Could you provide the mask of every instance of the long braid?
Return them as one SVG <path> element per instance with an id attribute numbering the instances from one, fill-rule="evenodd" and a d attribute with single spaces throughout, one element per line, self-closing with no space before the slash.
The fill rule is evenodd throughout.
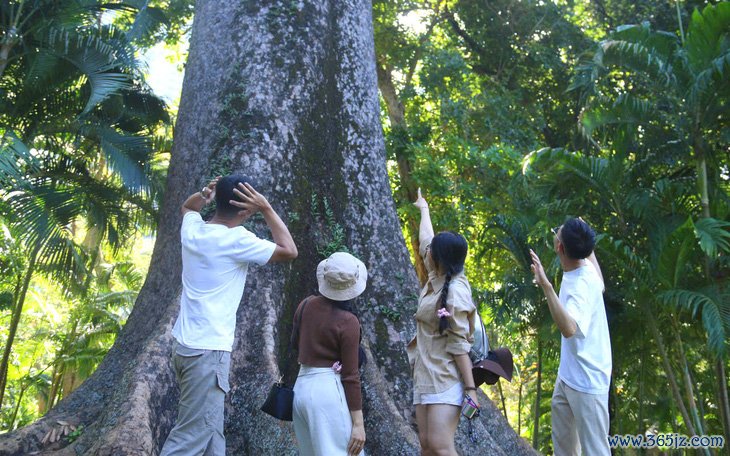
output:
<path id="1" fill-rule="evenodd" d="M 447 305 L 448 294 L 452 277 L 462 272 L 468 248 L 465 238 L 457 233 L 449 232 L 441 232 L 432 239 L 430 252 L 435 267 L 437 271 L 445 271 L 445 281 L 440 293 L 438 306 L 436 310 L 440 312 L 442 308 L 448 312 Z M 448 317 L 441 315 L 439 322 L 439 333 L 441 334 L 450 327 Z"/>
<path id="2" fill-rule="evenodd" d="M 447 309 L 447 301 L 449 288 L 452 277 L 452 272 L 451 267 L 446 274 L 445 281 L 440 294 L 439 305 L 440 309 Z M 441 315 L 439 323 L 439 333 L 442 335 L 444 331 L 450 327 L 448 317 Z"/>

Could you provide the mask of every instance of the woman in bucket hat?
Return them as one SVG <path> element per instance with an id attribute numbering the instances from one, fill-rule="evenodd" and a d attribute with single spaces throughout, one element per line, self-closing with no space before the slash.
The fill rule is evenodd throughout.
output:
<path id="1" fill-rule="evenodd" d="M 352 309 L 353 300 L 366 289 L 367 269 L 361 261 L 348 253 L 338 252 L 319 263 L 317 270 L 319 295 L 311 296 L 300 303 L 294 315 L 295 326 L 292 335 L 292 345 L 298 349 L 298 361 L 301 365 L 294 389 L 293 424 L 301 456 L 364 455 L 365 435 L 359 369 L 360 361 L 364 356 L 360 349 L 360 324 Z"/>
<path id="2" fill-rule="evenodd" d="M 418 198 L 414 205 L 419 208 L 421 215 L 419 232 L 420 252 L 428 272 L 428 279 L 420 294 L 418 308 L 415 315 L 417 330 L 416 335 L 407 346 L 408 356 L 413 370 L 414 386 L 414 402 L 422 455 L 457 455 L 454 440 L 462 404 L 468 396 L 472 403 L 479 407 L 469 354 L 472 345 L 476 319 L 476 308 L 472 302 L 470 285 L 463 272 L 468 246 L 463 236 L 452 232 L 443 232 L 434 236 L 428 205 L 418 189 Z"/>

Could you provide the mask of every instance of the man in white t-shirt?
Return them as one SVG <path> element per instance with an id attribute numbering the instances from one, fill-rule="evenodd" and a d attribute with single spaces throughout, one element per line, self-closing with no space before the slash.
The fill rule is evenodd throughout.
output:
<path id="1" fill-rule="evenodd" d="M 552 424 L 552 439 L 555 456 L 578 456 L 582 454 L 590 456 L 611 456 L 607 437 L 609 430 L 608 395 L 612 366 L 610 338 L 603 298 L 604 284 L 602 274 L 593 250 L 595 245 L 595 234 L 589 225 L 579 218 L 573 218 L 554 231 L 554 248 L 560 260 L 563 276 L 559 296 L 555 292 L 537 255 L 531 249 L 532 267 L 536 282 L 545 293 L 551 315 L 562 335 L 560 364 L 551 404 Z"/>
<path id="2" fill-rule="evenodd" d="M 263 264 L 295 259 L 299 252 L 287 228 L 265 197 L 260 194 L 241 176 L 231 175 L 213 181 L 199 192 L 188 197 L 181 209 L 183 216 L 181 235 L 183 271 L 180 312 L 172 331 L 174 339 L 172 361 L 180 389 L 179 411 L 177 420 L 161 451 L 161 455 L 194 455 L 216 456 L 225 454 L 225 439 L 223 434 L 224 400 L 229 388 L 230 353 L 233 345 L 237 310 L 242 297 L 249 263 Z M 240 225 L 256 212 L 261 212 L 271 232 L 273 242 L 261 239 Z M 207 223 L 201 218 L 200 209 L 215 199 L 217 211 Z"/>

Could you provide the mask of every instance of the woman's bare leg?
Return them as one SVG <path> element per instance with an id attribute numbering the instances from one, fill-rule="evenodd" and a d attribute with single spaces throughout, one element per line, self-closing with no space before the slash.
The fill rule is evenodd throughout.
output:
<path id="1" fill-rule="evenodd" d="M 421 456 L 429 456 L 431 455 L 428 444 L 428 405 L 416 405 L 416 423 L 417 421 L 419 439 L 421 447 Z"/>
<path id="2" fill-rule="evenodd" d="M 459 421 L 460 407 L 454 405 L 440 404 L 427 405 L 427 413 L 426 422 L 428 435 L 427 436 L 427 446 L 430 452 L 428 456 L 457 456 L 454 440 L 456 431 Z"/>

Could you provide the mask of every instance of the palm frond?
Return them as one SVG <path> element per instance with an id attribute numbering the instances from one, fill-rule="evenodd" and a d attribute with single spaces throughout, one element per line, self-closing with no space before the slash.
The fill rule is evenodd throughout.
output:
<path id="1" fill-rule="evenodd" d="M 133 290 L 124 290 L 122 291 L 110 292 L 102 294 L 96 297 L 95 301 L 97 305 L 102 305 L 112 307 L 131 307 L 134 303 L 138 293 Z"/>
<path id="2" fill-rule="evenodd" d="M 607 74 L 615 67 L 632 71 L 638 74 L 646 74 L 651 81 L 670 87 L 676 80 L 672 63 L 672 59 L 679 44 L 677 37 L 671 34 L 659 31 L 652 31 L 648 23 L 644 23 L 640 25 L 627 25 L 619 27 L 605 40 L 601 41 L 591 53 L 578 65 L 568 90 L 580 92 L 580 103 L 585 103 L 590 97 L 598 95 L 596 85 L 599 79 Z"/>
<path id="3" fill-rule="evenodd" d="M 626 124 L 632 124 L 639 125 L 644 123 L 655 117 L 656 109 L 652 102 L 646 99 L 639 98 L 629 93 L 622 93 L 611 104 L 606 104 L 604 100 L 600 100 L 589 105 L 580 115 L 580 123 L 583 135 L 587 138 L 591 137 L 594 131 L 604 128 L 609 125 Z"/>
<path id="4" fill-rule="evenodd" d="M 91 93 L 88 101 L 81 114 L 87 113 L 107 98 L 132 86 L 130 76 L 122 73 L 110 72 L 97 72 L 95 73 L 87 73 L 88 80 L 90 85 Z"/>
<path id="5" fill-rule="evenodd" d="M 649 75 L 656 82 L 665 85 L 669 85 L 675 81 L 675 77 L 671 63 L 666 55 L 662 55 L 658 50 L 645 41 L 635 42 L 623 40 L 610 39 L 599 43 L 604 53 L 600 54 L 602 60 L 596 63 L 606 67 L 616 66 L 640 73 Z"/>
<path id="6" fill-rule="evenodd" d="M 58 81 L 60 72 L 62 72 L 61 68 L 65 62 L 54 52 L 48 49 L 40 48 L 37 53 L 32 54 L 28 54 L 27 58 L 29 62 L 25 78 L 25 84 L 35 86 L 40 91 L 48 89 L 49 85 L 54 84 Z"/>
<path id="7" fill-rule="evenodd" d="M 485 227 L 482 233 L 482 237 L 489 231 L 496 231 L 500 234 L 496 236 L 497 241 L 513 258 L 525 273 L 529 273 L 531 261 L 529 256 L 528 237 L 528 229 L 522 222 L 514 217 L 507 217 L 503 215 L 497 215 L 490 220 Z"/>
<path id="8" fill-rule="evenodd" d="M 630 170 L 631 162 L 620 155 L 605 157 L 587 155 L 577 152 L 572 152 L 559 148 L 544 148 L 530 154 L 525 160 L 523 167 L 527 173 L 531 168 L 540 176 L 539 182 L 534 183 L 540 188 L 551 187 L 547 189 L 553 200 L 560 200 L 559 196 L 551 192 L 555 190 L 562 191 L 571 183 L 591 191 L 600 202 L 617 213 L 623 212 L 623 206 L 625 202 L 622 186 Z M 574 204 L 574 211 L 581 208 Z"/>
<path id="9" fill-rule="evenodd" d="M 692 104 L 696 104 L 708 97 L 712 98 L 717 93 L 713 89 L 717 81 L 723 81 L 726 85 L 730 75 L 730 50 L 727 50 L 725 53 L 717 57 L 710 62 L 708 67 L 701 70 L 694 78 L 688 92 L 688 99 Z"/>
<path id="10" fill-rule="evenodd" d="M 132 80 L 130 75 L 121 71 L 130 58 L 119 58 L 129 52 L 125 47 L 123 43 L 107 42 L 97 36 L 66 32 L 54 33 L 53 30 L 49 36 L 49 44 L 58 58 L 64 59 L 74 65 L 87 79 L 90 91 L 89 98 L 81 114 L 88 112 L 110 96 L 132 86 Z M 62 49 L 58 49 L 62 45 Z"/>
<path id="11" fill-rule="evenodd" d="M 133 263 L 129 262 L 124 262 L 115 264 L 115 271 L 117 276 L 127 289 L 134 290 L 139 290 L 144 282 L 144 275 L 137 269 Z"/>
<path id="12" fill-rule="evenodd" d="M 708 346 L 713 353 L 720 357 L 724 356 L 730 331 L 730 302 L 727 296 L 722 295 L 717 288 L 712 287 L 699 290 L 671 289 L 658 294 L 657 299 L 664 304 L 689 311 L 695 319 L 701 315 L 703 326 L 707 334 Z"/>
<path id="13" fill-rule="evenodd" d="M 23 214 L 9 218 L 9 227 L 29 249 L 38 248 L 37 257 L 38 268 L 59 278 L 63 278 L 65 283 L 72 284 L 75 279 L 86 272 L 86 256 L 81 247 L 73 241 L 69 227 L 80 213 L 79 201 L 74 193 L 61 190 L 44 182 L 9 193 L 5 199 L 14 214 Z"/>
<path id="14" fill-rule="evenodd" d="M 57 165 L 52 161 L 47 162 L 48 167 L 43 170 L 44 177 L 53 182 L 57 182 L 75 189 L 78 199 L 76 203 L 80 208 L 80 213 L 90 226 L 96 227 L 102 234 L 102 239 L 108 242 L 115 249 L 121 246 L 120 242 L 127 238 L 131 231 L 153 226 L 156 215 L 156 210 L 149 195 L 132 192 L 122 185 L 116 176 L 101 176 L 95 171 L 93 175 L 83 162 L 80 167 L 77 160 L 64 160 Z"/>
<path id="15" fill-rule="evenodd" d="M 652 30 L 651 24 L 645 21 L 640 24 L 630 24 L 618 26 L 615 31 L 611 34 L 611 38 L 622 41 L 642 43 L 649 48 L 665 59 L 669 59 L 674 52 L 679 41 L 676 34 L 659 30 Z"/>
<path id="16" fill-rule="evenodd" d="M 602 64 L 597 64 L 595 60 L 589 60 L 578 65 L 575 70 L 575 73 L 567 90 L 569 92 L 578 92 L 580 97 L 580 101 L 582 105 L 591 96 L 596 94 L 596 83 L 601 75 L 606 72 L 605 68 Z M 602 53 L 603 51 L 600 47 L 595 53 Z M 603 60 L 599 56 L 598 61 Z M 593 59 L 596 59 L 595 54 Z"/>
<path id="17" fill-rule="evenodd" d="M 73 194 L 61 191 L 55 192 L 50 192 L 37 187 L 32 187 L 23 191 L 15 191 L 7 194 L 6 201 L 16 214 L 22 214 L 26 216 L 14 218 L 10 222 L 12 227 L 16 227 L 21 239 L 28 245 L 34 245 L 57 234 L 69 224 L 78 213 L 75 207 Z"/>
<path id="18" fill-rule="evenodd" d="M 135 16 L 134 22 L 130 30 L 126 33 L 130 41 L 135 41 L 141 39 L 147 38 L 154 34 L 163 26 L 167 25 L 169 21 L 163 9 L 155 7 L 151 7 L 148 0 L 141 1 L 137 0 L 127 0 L 128 3 L 137 5 L 137 12 Z"/>
<path id="19" fill-rule="evenodd" d="M 652 276 L 651 267 L 647 260 L 642 256 L 636 253 L 634 249 L 627 243 L 622 240 L 608 235 L 603 235 L 604 241 L 600 242 L 600 248 L 601 254 L 612 258 L 617 264 L 621 264 L 630 274 L 630 276 L 636 283 L 636 287 L 641 289 L 650 290 L 655 287 L 655 282 Z"/>
<path id="20" fill-rule="evenodd" d="M 149 183 L 146 171 L 150 157 L 151 150 L 149 138 L 136 135 L 129 135 L 111 128 L 98 125 L 86 125 L 80 129 L 84 135 L 98 142 L 111 170 L 119 176 L 124 187 L 135 193 L 147 192 L 149 188 Z"/>
<path id="21" fill-rule="evenodd" d="M 719 220 L 712 218 L 703 218 L 694 223 L 695 233 L 699 241 L 700 246 L 705 254 L 712 259 L 716 258 L 719 252 L 727 254 L 730 253 L 730 222 Z"/>
<path id="22" fill-rule="evenodd" d="M 692 266 L 689 261 L 697 247 L 692 220 L 688 218 L 685 223 L 676 228 L 666 239 L 656 259 L 656 277 L 665 288 L 676 288 L 688 278 L 687 276 Z"/>
<path id="23" fill-rule="evenodd" d="M 7 191 L 21 185 L 24 180 L 27 173 L 33 173 L 38 169 L 39 163 L 37 159 L 31 154 L 29 149 L 18 137 L 12 130 L 6 130 L 0 140 L 0 180 L 3 190 Z"/>
<path id="24" fill-rule="evenodd" d="M 718 57 L 717 51 L 727 51 L 727 47 L 721 44 L 723 40 L 727 40 L 727 33 L 730 26 L 730 5 L 726 2 L 720 2 L 715 5 L 708 5 L 701 11 L 695 10 L 692 15 L 686 38 L 687 57 L 690 66 L 696 74 L 706 68 L 710 68 Z"/>
<path id="25" fill-rule="evenodd" d="M 125 110 L 125 119 L 134 119 L 141 124 L 135 129 L 127 128 L 120 124 L 120 127 L 127 131 L 141 131 L 141 127 L 145 127 L 161 123 L 170 123 L 170 117 L 167 105 L 165 101 L 156 95 L 146 86 L 141 87 L 134 86 L 134 90 L 128 90 L 123 93 L 123 98 Z"/>

